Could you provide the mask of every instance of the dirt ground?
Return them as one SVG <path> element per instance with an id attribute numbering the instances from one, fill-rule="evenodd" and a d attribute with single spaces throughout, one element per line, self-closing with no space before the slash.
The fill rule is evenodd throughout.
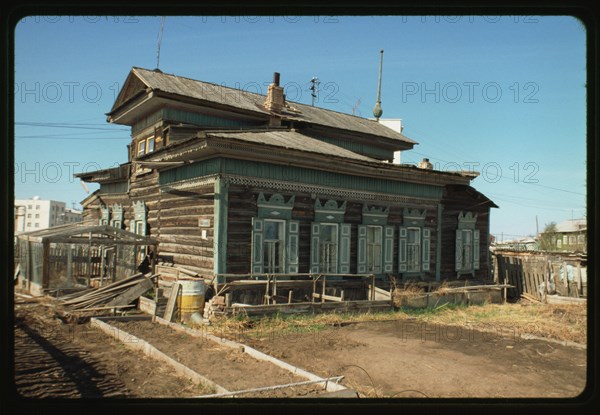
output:
<path id="1" fill-rule="evenodd" d="M 122 322 L 107 321 L 112 325 L 150 343 L 159 350 L 230 391 L 235 391 L 307 381 L 307 379 L 295 375 L 269 362 L 260 361 L 239 350 L 230 348 L 204 338 L 198 338 L 185 333 L 178 332 L 169 327 L 150 321 Z M 323 392 L 323 388 L 315 385 L 296 386 L 275 391 L 245 394 L 240 397 L 263 397 L 276 398 L 310 396 Z"/>
<path id="2" fill-rule="evenodd" d="M 151 359 L 125 348 L 123 344 L 112 340 L 102 332 L 85 325 L 66 325 L 54 317 L 54 310 L 51 303 L 46 301 L 32 301 L 24 302 L 17 299 L 15 306 L 15 353 L 14 360 L 16 392 L 24 398 L 134 398 L 187 397 L 210 393 L 207 389 L 188 380 L 173 375 L 169 369 Z"/>
<path id="3" fill-rule="evenodd" d="M 464 328 L 441 326 L 405 320 L 361 323 L 332 328 L 312 334 L 296 334 L 280 336 L 275 333 L 267 333 L 260 339 L 238 334 L 240 340 L 264 352 L 322 376 L 345 375 L 342 384 L 355 389 L 364 397 L 370 397 L 501 398 L 557 398 L 576 397 L 584 390 L 586 382 L 586 351 L 540 340 L 526 339 L 504 333 L 475 331 Z"/>
<path id="4" fill-rule="evenodd" d="M 575 397 L 584 390 L 586 379 L 586 351 L 542 340 L 524 339 L 510 333 L 482 332 L 464 328 L 429 324 L 408 320 L 344 324 L 312 332 L 289 333 L 275 332 L 249 336 L 244 333 L 228 333 L 229 337 L 323 377 L 344 375 L 343 384 L 358 391 L 361 397 L 406 398 L 410 397 L 519 398 L 523 397 L 552 398 Z M 168 367 L 133 351 L 88 324 L 65 324 L 55 316 L 56 306 L 51 300 L 20 300 L 16 298 L 15 317 L 15 383 L 20 395 L 27 397 L 81 397 L 174 398 L 198 396 L 212 391 L 175 375 Z M 117 323 L 123 329 L 151 343 L 162 351 L 229 390 L 238 390 L 305 380 L 266 362 L 260 362 L 239 351 L 150 322 Z M 315 397 L 321 390 L 314 385 L 282 390 L 278 393 L 249 395 L 243 397 Z"/>

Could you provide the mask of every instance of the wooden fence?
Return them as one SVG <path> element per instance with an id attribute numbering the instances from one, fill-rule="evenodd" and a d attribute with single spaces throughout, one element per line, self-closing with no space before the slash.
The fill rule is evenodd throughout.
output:
<path id="1" fill-rule="evenodd" d="M 587 256 L 576 254 L 549 253 L 545 252 L 496 250 L 492 255 L 494 264 L 495 282 L 503 284 L 508 284 L 515 287 L 507 289 L 507 298 L 512 299 L 517 299 L 523 294 L 533 297 L 540 301 L 544 301 L 547 294 L 557 294 L 562 296 L 587 297 Z"/>

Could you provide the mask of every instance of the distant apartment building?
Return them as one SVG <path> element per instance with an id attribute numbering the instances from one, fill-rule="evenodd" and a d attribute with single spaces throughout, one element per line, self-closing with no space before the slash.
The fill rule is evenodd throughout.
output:
<path id="1" fill-rule="evenodd" d="M 70 223 L 80 222 L 82 217 L 81 212 L 73 209 L 68 209 L 65 202 L 50 200 L 42 200 L 38 197 L 34 197 L 30 199 L 25 199 L 15 200 L 14 212 L 15 216 L 15 225 L 14 229 L 15 233 L 32 231 Z"/>

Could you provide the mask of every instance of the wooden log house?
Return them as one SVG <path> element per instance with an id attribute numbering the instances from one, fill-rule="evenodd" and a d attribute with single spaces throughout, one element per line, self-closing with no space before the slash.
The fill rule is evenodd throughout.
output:
<path id="1" fill-rule="evenodd" d="M 488 252 L 490 208 L 498 206 L 469 185 L 478 173 L 441 171 L 393 163 L 394 152 L 411 150 L 416 142 L 380 122 L 285 100 L 277 72 L 266 96 L 160 72 L 133 67 L 108 115 L 108 122 L 132 127 L 132 140 L 128 148 L 128 162 L 116 168 L 77 174 L 82 181 L 100 183 L 100 188 L 83 201 L 85 219 L 155 237 L 159 242 L 158 258 L 178 264 L 206 276 L 226 274 L 272 274 L 281 273 L 374 274 L 379 278 L 391 276 L 404 280 L 436 281 L 461 278 L 487 279 L 491 269 Z"/>

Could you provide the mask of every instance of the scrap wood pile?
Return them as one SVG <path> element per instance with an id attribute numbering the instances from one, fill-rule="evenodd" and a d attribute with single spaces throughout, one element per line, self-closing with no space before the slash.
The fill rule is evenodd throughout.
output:
<path id="1" fill-rule="evenodd" d="M 131 304 L 143 294 L 154 287 L 153 279 L 158 275 L 151 275 L 138 273 L 132 276 L 100 288 L 94 288 L 60 297 L 63 305 L 68 309 L 75 312 L 98 311 L 133 307 Z"/>

